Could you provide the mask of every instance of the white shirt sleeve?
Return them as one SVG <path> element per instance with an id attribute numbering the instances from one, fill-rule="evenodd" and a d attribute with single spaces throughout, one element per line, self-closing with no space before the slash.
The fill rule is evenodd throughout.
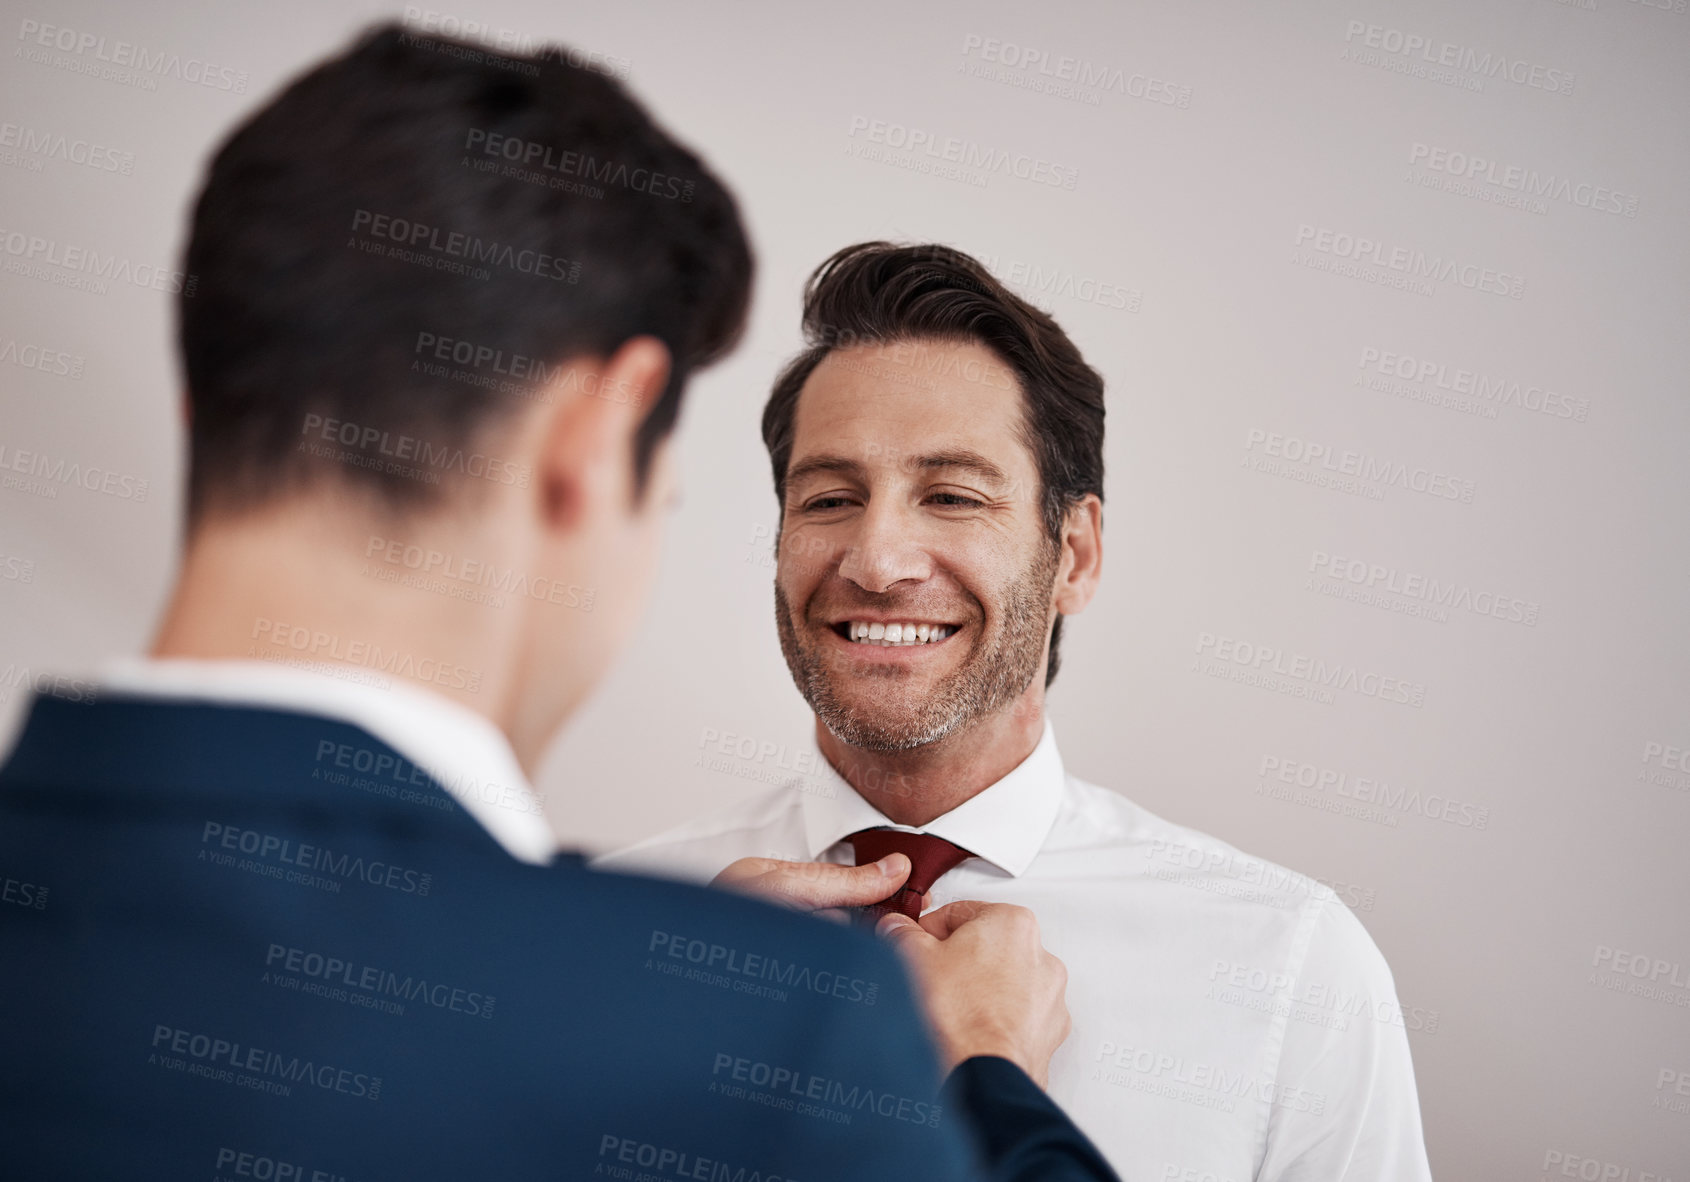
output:
<path id="1" fill-rule="evenodd" d="M 1435 1034 L 1437 1016 L 1417 1009 L 1405 1013 L 1398 1002 L 1390 968 L 1365 928 L 1339 900 L 1328 899 L 1315 918 L 1301 968 L 1284 995 L 1289 1004 L 1264 1157 L 1257 1182 L 1431 1182 L 1407 1032 L 1409 1027 Z"/>

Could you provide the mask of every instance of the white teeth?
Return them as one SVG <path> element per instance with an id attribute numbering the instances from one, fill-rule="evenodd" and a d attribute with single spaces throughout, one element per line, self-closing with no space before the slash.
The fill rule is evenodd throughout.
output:
<path id="1" fill-rule="evenodd" d="M 937 642 L 946 638 L 955 631 L 954 627 L 941 625 L 902 623 L 883 624 L 854 621 L 846 625 L 847 634 L 854 642 L 886 646 L 905 646 Z"/>

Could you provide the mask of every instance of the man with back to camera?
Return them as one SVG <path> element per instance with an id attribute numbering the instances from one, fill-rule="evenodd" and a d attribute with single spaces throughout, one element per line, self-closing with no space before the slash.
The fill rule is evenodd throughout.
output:
<path id="1" fill-rule="evenodd" d="M 1066 1031 L 1062 972 L 1024 910 L 984 904 L 951 909 L 942 939 L 903 919 L 882 928 L 915 966 L 951 1078 L 941 1103 L 934 1053 L 896 957 L 872 938 L 732 895 L 586 869 L 548 827 L 525 776 L 628 637 L 651 579 L 675 465 L 668 443 L 687 377 L 731 348 L 747 315 L 752 262 L 734 199 L 697 156 L 671 138 L 615 83 L 551 52 L 520 59 L 384 28 L 299 78 L 237 129 L 216 154 L 193 213 L 186 268 L 198 288 L 178 305 L 190 435 L 187 553 L 149 657 L 115 664 L 95 695 L 37 698 L 0 776 L 0 998 L 0 1134 L 8 1177 L 346 1179 L 663 1177 L 922 1181 L 980 1177 L 968 1116 L 996 1177 L 1076 1179 L 1114 1176 L 1034 1083 Z M 804 907 L 869 901 L 902 884 L 910 865 L 892 855 L 862 869 L 761 868 L 760 887 Z M 510 142 L 602 161 L 611 180 L 596 193 L 480 163 Z M 508 602 L 398 582 L 382 563 L 415 550 L 477 571 L 494 570 Z M 448 338 L 535 376 L 511 387 L 437 361 Z M 686 177 L 685 201 L 653 177 Z"/>
<path id="2" fill-rule="evenodd" d="M 1389 969 L 1368 934 L 1330 889 L 1154 815 L 1066 772 L 1044 711 L 1065 618 L 1085 608 L 1101 577 L 1104 384 L 1052 318 L 1016 297 L 970 256 L 945 247 L 866 243 L 839 251 L 812 274 L 803 305 L 805 348 L 777 378 L 762 420 L 782 516 L 776 540 L 775 621 L 785 662 L 816 717 L 817 774 L 608 857 L 603 863 L 733 883 L 756 877 L 759 858 L 851 864 L 901 848 L 918 864 L 898 903 L 909 913 L 960 897 L 1016 902 L 1033 910 L 1069 970 L 1073 1033 L 1052 1061 L 1048 1089 L 1127 1178 L 1409 1182 L 1429 1178 L 1410 1055 Z"/>

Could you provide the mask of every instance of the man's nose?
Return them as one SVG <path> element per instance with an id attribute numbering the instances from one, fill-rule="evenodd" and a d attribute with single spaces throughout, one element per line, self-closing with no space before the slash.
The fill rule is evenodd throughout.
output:
<path id="1" fill-rule="evenodd" d="M 931 575 L 931 562 L 920 540 L 917 524 L 907 520 L 893 506 L 883 503 L 878 506 L 871 503 L 858 520 L 856 532 L 847 541 L 838 569 L 841 576 L 868 592 L 878 594 L 905 580 L 923 581 Z"/>

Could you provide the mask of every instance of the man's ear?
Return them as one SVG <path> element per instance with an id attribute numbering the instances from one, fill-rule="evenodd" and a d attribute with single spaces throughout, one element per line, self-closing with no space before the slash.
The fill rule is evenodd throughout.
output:
<path id="1" fill-rule="evenodd" d="M 549 391 L 552 400 L 538 455 L 535 483 L 547 528 L 567 532 L 578 530 L 589 515 L 604 511 L 627 512 L 634 503 L 634 438 L 651 405 L 667 383 L 671 361 L 668 348 L 654 337 L 642 336 L 625 341 L 607 361 L 584 357 L 571 362 Z"/>
<path id="2" fill-rule="evenodd" d="M 1055 583 L 1053 607 L 1061 615 L 1076 615 L 1087 606 L 1095 594 L 1101 576 L 1102 556 L 1101 522 L 1102 508 L 1100 497 L 1088 493 L 1081 501 L 1071 506 L 1066 513 L 1061 541 L 1062 553 Z"/>

